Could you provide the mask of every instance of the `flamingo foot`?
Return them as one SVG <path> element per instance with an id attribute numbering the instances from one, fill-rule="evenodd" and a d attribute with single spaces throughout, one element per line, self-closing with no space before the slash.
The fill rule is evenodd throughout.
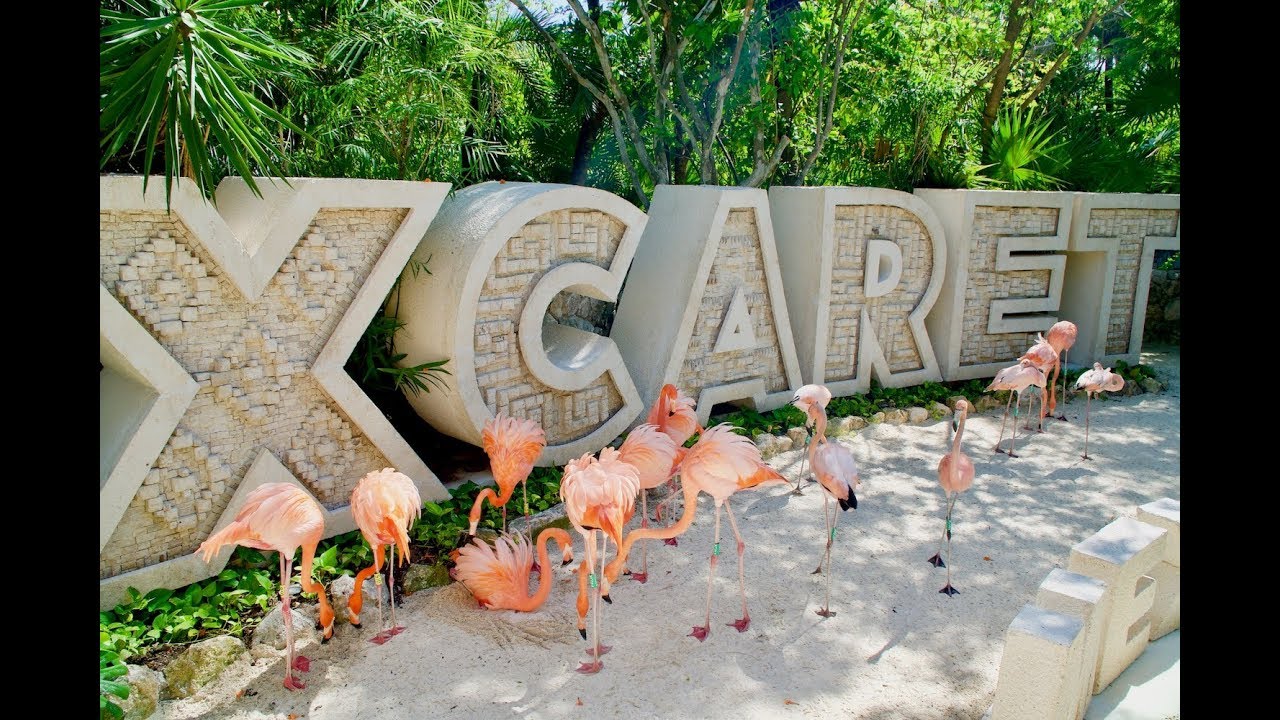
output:
<path id="1" fill-rule="evenodd" d="M 644 584 L 647 580 L 647 573 L 631 573 L 631 577 L 634 581 Z"/>
<path id="2" fill-rule="evenodd" d="M 586 649 L 586 653 L 591 656 L 596 657 L 606 654 L 612 649 L 612 646 L 603 645 L 599 645 L 597 653 L 597 647 L 589 647 Z"/>
<path id="3" fill-rule="evenodd" d="M 664 540 L 664 544 L 671 546 L 678 546 L 678 542 L 676 538 L 668 538 Z"/>
<path id="4" fill-rule="evenodd" d="M 1067 418 L 1064 413 L 1063 415 L 1059 415 L 1054 418 L 1061 421 L 1065 421 L 1070 422 L 1068 418 Z"/>
<path id="5" fill-rule="evenodd" d="M 309 672 L 310 668 L 310 659 L 301 655 L 296 655 L 292 668 L 301 672 Z"/>
<path id="6" fill-rule="evenodd" d="M 705 640 L 709 633 L 709 626 L 694 626 L 689 636 L 697 638 L 700 642 Z"/>
<path id="7" fill-rule="evenodd" d="M 598 658 L 592 663 L 583 663 L 577 668 L 576 672 L 583 674 L 594 674 L 599 672 L 603 668 L 603 664 Z"/>
<path id="8" fill-rule="evenodd" d="M 997 447 L 993 448 L 994 453 L 1001 454 L 1005 453 L 1006 451 L 999 448 L 1000 447 Z"/>
<path id="9" fill-rule="evenodd" d="M 823 569 L 821 563 L 815 570 L 810 573 L 812 574 L 821 574 Z"/>
<path id="10" fill-rule="evenodd" d="M 932 557 L 928 559 L 927 563 L 928 562 L 936 568 L 939 567 L 946 567 L 945 563 L 938 553 L 935 553 Z"/>
<path id="11" fill-rule="evenodd" d="M 744 614 L 744 617 L 731 623 L 726 623 L 726 625 L 734 627 L 741 633 L 746 631 L 750 624 L 750 617 Z"/>
<path id="12" fill-rule="evenodd" d="M 394 636 L 400 634 L 406 630 L 406 626 L 396 626 L 387 631 L 390 636 Z"/>
<path id="13" fill-rule="evenodd" d="M 805 494 L 801 490 L 799 485 L 788 494 L 799 496 L 803 496 Z"/>
<path id="14" fill-rule="evenodd" d="M 1012 458 L 1016 458 L 1020 457 L 1020 456 L 1016 454 L 1011 450 L 1007 452 L 1008 456 Z"/>
<path id="15" fill-rule="evenodd" d="M 938 591 L 940 593 L 946 594 L 952 596 L 959 594 L 958 590 L 957 590 L 949 583 Z"/>
<path id="16" fill-rule="evenodd" d="M 531 573 L 541 573 L 541 568 L 539 563 L 535 560 L 531 567 Z"/>
<path id="17" fill-rule="evenodd" d="M 1086 454 L 1082 454 L 1082 456 L 1081 456 L 1083 460 L 1091 460 L 1094 458 L 1092 458 Z"/>
<path id="18" fill-rule="evenodd" d="M 389 631 L 383 630 L 370 639 L 369 642 L 379 645 L 383 645 L 393 637 L 393 634 Z"/>
<path id="19" fill-rule="evenodd" d="M 306 686 L 304 682 L 296 678 L 290 673 L 284 678 L 283 686 L 287 689 L 292 691 L 305 689 Z"/>
<path id="20" fill-rule="evenodd" d="M 814 611 L 820 616 L 828 618 L 837 615 L 836 611 L 832 611 L 827 608 L 822 609 Z"/>

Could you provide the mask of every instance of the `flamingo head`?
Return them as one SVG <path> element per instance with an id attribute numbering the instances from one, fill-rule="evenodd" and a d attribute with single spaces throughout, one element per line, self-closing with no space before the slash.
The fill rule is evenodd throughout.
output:
<path id="1" fill-rule="evenodd" d="M 335 618 L 335 613 L 329 605 L 326 603 L 320 606 L 319 613 L 319 629 L 323 629 L 323 637 L 322 642 L 327 642 L 332 638 Z"/>

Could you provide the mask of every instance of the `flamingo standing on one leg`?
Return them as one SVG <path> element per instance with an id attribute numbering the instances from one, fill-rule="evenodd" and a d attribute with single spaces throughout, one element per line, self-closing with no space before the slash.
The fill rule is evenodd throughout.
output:
<path id="1" fill-rule="evenodd" d="M 603 555 L 605 546 L 603 537 L 598 552 L 596 545 L 596 531 L 600 530 L 605 537 L 613 539 L 616 545 L 621 546 L 623 528 L 634 510 L 635 499 L 639 489 L 639 478 L 633 466 L 620 460 L 617 451 L 605 447 L 599 460 L 588 453 L 566 465 L 562 478 L 560 494 L 570 521 L 586 541 L 586 562 L 589 566 L 588 581 L 596 590 L 593 606 L 593 643 L 589 652 L 593 657 L 593 663 L 584 663 L 576 670 L 585 674 L 596 673 L 604 666 L 599 657 L 610 649 L 599 642 L 599 601 L 607 598 L 606 584 L 597 580 L 597 552 Z M 585 628 L 580 625 L 579 629 L 585 640 Z"/>
<path id="2" fill-rule="evenodd" d="M 506 533 L 506 505 L 513 493 L 516 484 L 525 481 L 546 444 L 544 431 L 535 421 L 515 418 L 499 413 L 484 424 L 482 435 L 483 448 L 490 460 L 491 470 L 501 494 L 496 493 L 490 488 L 484 488 L 476 497 L 469 516 L 469 535 L 474 537 L 481 517 L 483 500 L 488 497 L 491 503 L 502 508 L 503 516 L 503 532 Z M 525 503 L 526 519 L 528 510 L 526 487 Z"/>
<path id="3" fill-rule="evenodd" d="M 1053 325 L 1045 335 L 1047 341 L 1059 355 L 1060 362 L 1055 362 L 1053 378 L 1050 384 L 1050 401 L 1049 410 L 1051 415 L 1056 409 L 1056 400 L 1055 396 L 1056 382 L 1060 369 L 1061 363 L 1065 363 L 1067 351 L 1074 345 L 1078 335 L 1078 327 L 1070 321 L 1059 321 Z M 1064 404 L 1066 400 L 1066 382 L 1065 373 L 1063 373 L 1063 386 Z M 1064 413 L 1055 418 L 1064 421 L 1068 420 Z"/>
<path id="4" fill-rule="evenodd" d="M 1001 369 L 985 391 L 1006 390 L 1017 392 L 1019 408 L 1022 391 L 1033 384 L 1043 389 L 1045 385 L 1045 374 L 1029 360 L 1022 360 L 1016 365 Z M 999 438 L 993 450 L 997 453 L 1006 452 L 1000 449 L 999 445 L 1002 440 L 1005 424 L 1007 420 L 1009 404 L 1013 397 L 1012 392 L 1006 403 L 1006 409 Z M 1018 407 L 1015 407 L 1014 416 L 1015 420 L 1011 447 L 1007 453 L 1011 457 L 1018 457 L 1015 453 L 1016 443 Z"/>
<path id="5" fill-rule="evenodd" d="M 677 456 L 674 466 L 677 470 L 687 449 L 683 446 L 691 436 L 704 432 L 697 419 L 695 400 L 680 392 L 676 386 L 669 383 L 664 385 L 645 422 L 655 425 L 664 433 L 671 437 L 677 448 Z M 659 503 L 655 510 L 657 520 L 661 522 L 661 510 L 678 490 L 675 480 L 676 472 L 669 479 L 671 493 Z M 674 546 L 679 542 L 673 537 L 664 538 L 665 543 Z M 646 515 L 647 519 L 647 502 L 645 502 Z"/>
<path id="6" fill-rule="evenodd" d="M 642 514 L 641 527 L 648 527 L 647 506 L 647 490 L 657 487 L 673 476 L 677 469 L 677 444 L 671 436 L 663 432 L 655 425 L 646 423 L 638 426 L 630 432 L 618 450 L 620 460 L 631 465 L 636 469 L 639 481 Z M 641 583 L 647 582 L 647 547 L 642 544 L 642 572 L 630 574 L 633 579 Z"/>
<path id="7" fill-rule="evenodd" d="M 282 610 L 288 651 L 283 686 L 290 690 L 304 689 L 306 685 L 292 674 L 294 670 L 305 672 L 309 669 L 310 659 L 295 654 L 289 592 L 293 553 L 302 546 L 301 585 L 305 592 L 317 594 L 319 605 L 319 623 L 323 630 L 324 642 L 332 637 L 334 616 L 323 585 L 312 579 L 312 565 L 316 549 L 324 531 L 323 509 L 313 498 L 298 486 L 288 483 L 266 483 L 250 492 L 244 505 L 231 523 L 205 540 L 196 550 L 207 563 L 226 544 L 236 544 L 259 550 L 277 550 L 280 560 Z"/>
<path id="8" fill-rule="evenodd" d="M 523 535 L 518 534 L 513 538 L 504 535 L 497 538 L 493 547 L 477 538 L 460 548 L 455 557 L 455 565 L 450 574 L 467 588 L 483 608 L 508 609 L 520 612 L 532 612 L 543 605 L 550 593 L 552 583 L 547 572 L 540 572 L 538 590 L 531 596 L 528 592 L 528 585 L 534 562 L 533 552 Z M 573 560 L 571 537 L 564 529 L 548 528 L 539 533 L 536 548 L 539 565 L 546 568 L 548 561 L 547 541 L 554 539 L 562 549 L 562 566 L 570 564 Z"/>
<path id="9" fill-rule="evenodd" d="M 947 500 L 947 509 L 944 522 L 943 536 L 947 543 L 947 561 L 951 559 L 951 519 L 954 505 L 960 494 L 971 487 L 974 479 L 975 469 L 971 459 L 961 450 L 961 441 L 968 409 L 968 401 L 958 400 L 951 423 L 954 434 L 951 451 L 942 457 L 938 465 L 938 478 Z M 948 562 L 944 562 L 940 555 L 942 539 L 940 539 L 939 550 L 928 561 L 936 567 L 947 567 L 947 583 L 939 592 L 952 596 L 959 593 L 950 582 L 951 569 Z"/>
<path id="10" fill-rule="evenodd" d="M 860 484 L 857 465 L 849 449 L 837 442 L 828 441 L 825 435 L 827 420 L 823 406 L 817 406 L 817 415 L 815 419 L 815 433 L 809 449 L 809 463 L 824 492 L 824 520 L 826 524 L 826 543 L 825 552 L 813 574 L 822 573 L 824 561 L 827 567 L 826 598 L 822 609 L 815 612 L 824 617 L 834 616 L 837 612 L 830 610 L 830 585 L 831 579 L 830 556 L 840 516 L 840 512 L 827 513 L 831 498 L 837 502 L 841 511 L 857 508 L 858 502 L 854 491 Z"/>
<path id="11" fill-rule="evenodd" d="M 661 529 L 641 528 L 629 533 L 617 556 L 605 569 L 605 578 L 614 579 L 625 560 L 632 544 L 639 539 L 669 537 L 684 532 L 692 522 L 698 491 L 705 491 L 715 500 L 716 518 L 713 549 L 710 558 L 705 626 L 694 626 L 690 635 L 702 641 L 709 635 L 711 599 L 715 569 L 720 551 L 720 507 L 724 506 L 737 542 L 740 589 L 744 617 L 730 624 L 742 633 L 749 627 L 750 621 L 745 594 L 744 558 L 745 544 L 738 530 L 729 500 L 734 493 L 770 482 L 789 483 L 783 476 L 762 461 L 759 450 L 750 440 L 733 432 L 733 427 L 726 422 L 704 431 L 699 440 L 688 452 L 681 465 L 682 482 L 684 486 L 685 509 L 680 521 L 670 528 Z"/>
<path id="12" fill-rule="evenodd" d="M 365 540 L 373 550 L 374 564 L 359 571 L 355 578 L 356 591 L 352 593 L 348 603 L 350 622 L 357 627 L 361 626 L 359 614 L 363 603 L 363 582 L 375 573 L 379 573 L 376 584 L 379 632 L 369 641 L 381 645 L 405 629 L 396 624 L 394 613 L 395 603 L 394 570 L 396 563 L 395 550 L 398 545 L 401 550 L 401 563 L 409 562 L 408 530 L 421 515 L 423 506 L 418 490 L 410 478 L 392 468 L 367 473 L 357 484 L 353 491 L 350 504 L 352 515 Z M 391 614 L 391 629 L 383 629 L 381 602 L 381 573 L 384 556 L 384 546 L 390 546 L 390 578 L 389 587 Z"/>
<path id="13" fill-rule="evenodd" d="M 805 413 L 806 417 L 805 428 L 811 432 L 806 438 L 806 446 L 813 442 L 813 431 L 810 427 L 816 424 L 817 419 L 821 414 L 825 427 L 825 409 L 832 398 L 832 394 L 826 386 L 815 384 L 807 384 L 798 389 L 790 403 Z M 802 496 L 801 485 L 804 475 L 803 462 L 802 467 L 792 494 Z"/>
<path id="14" fill-rule="evenodd" d="M 1114 372 L 1109 368 L 1104 369 L 1100 362 L 1095 362 L 1092 370 L 1087 371 L 1080 376 L 1075 384 L 1075 389 L 1085 391 L 1087 396 L 1085 444 L 1082 459 L 1087 460 L 1093 459 L 1087 455 L 1087 447 L 1089 424 L 1089 412 L 1092 395 L 1098 392 L 1115 392 L 1123 389 L 1125 382 L 1122 376 Z"/>
<path id="15" fill-rule="evenodd" d="M 1047 376 L 1051 370 L 1059 364 L 1058 352 L 1046 339 L 1043 335 L 1037 334 L 1037 342 L 1022 356 L 1017 361 L 1028 360 Z M 1038 415 L 1039 424 L 1037 428 L 1037 432 L 1043 432 L 1043 420 L 1047 411 L 1042 391 L 1040 397 L 1040 411 Z M 1023 429 L 1031 430 L 1029 414 L 1028 423 Z M 1030 403 L 1028 409 L 1030 413 Z"/>

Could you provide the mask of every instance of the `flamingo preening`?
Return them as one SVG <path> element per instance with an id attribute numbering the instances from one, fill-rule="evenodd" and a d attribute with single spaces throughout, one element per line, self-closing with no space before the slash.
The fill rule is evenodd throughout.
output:
<path id="1" fill-rule="evenodd" d="M 961 441 L 969 405 L 966 400 L 961 399 L 957 401 L 952 421 L 953 437 L 951 451 L 941 458 L 938 465 L 938 480 L 946 496 L 947 508 L 944 520 L 943 536 L 947 544 L 947 562 L 951 559 L 952 515 L 955 503 L 960 494 L 971 487 L 974 479 L 975 469 L 971 459 L 962 452 Z M 942 539 L 940 539 L 939 550 L 928 560 L 935 567 L 947 567 L 947 583 L 939 592 L 952 596 L 959 593 L 950 582 L 951 566 L 940 557 Z"/>
<path id="2" fill-rule="evenodd" d="M 646 420 L 647 423 L 657 426 L 661 431 L 671 437 L 677 447 L 677 456 L 673 464 L 673 472 L 669 480 L 670 493 L 655 507 L 656 519 L 661 522 L 662 509 L 678 492 L 676 478 L 681 461 L 688 449 L 682 446 L 695 434 L 699 434 L 704 431 L 697 419 L 696 402 L 688 396 L 683 394 L 675 385 L 668 383 L 663 386 Z M 665 543 L 674 546 L 679 542 L 673 537 L 663 539 Z M 647 501 L 642 503 L 647 519 Z"/>
<path id="3" fill-rule="evenodd" d="M 506 505 L 513 493 L 516 485 L 525 481 L 546 444 L 544 431 L 535 421 L 515 418 L 499 413 L 485 424 L 482 433 L 483 448 L 490 460 L 491 470 L 501 494 L 496 493 L 490 488 L 485 488 L 476 496 L 469 517 L 469 536 L 475 536 L 481 518 L 483 501 L 487 496 L 491 503 L 502 508 L 503 518 L 502 532 L 506 533 Z M 528 517 L 527 486 L 525 492 L 525 513 Z"/>
<path id="4" fill-rule="evenodd" d="M 1056 398 L 1055 393 L 1056 383 L 1062 364 L 1066 362 L 1066 353 L 1074 344 L 1078 335 L 1078 327 L 1070 321 L 1058 321 L 1045 334 L 1045 339 L 1059 355 L 1059 362 L 1055 362 L 1053 378 L 1050 382 L 1050 398 L 1049 411 L 1051 415 L 1056 410 Z M 1063 373 L 1063 386 L 1064 404 L 1066 400 L 1066 382 L 1065 373 Z M 1067 417 L 1063 414 L 1056 417 L 1056 419 L 1066 421 Z"/>
<path id="5" fill-rule="evenodd" d="M 401 550 L 401 563 L 409 562 L 408 530 L 421 515 L 423 506 L 418 490 L 410 478 L 392 468 L 369 472 L 358 481 L 353 491 L 350 504 L 352 515 L 365 540 L 373 550 L 374 564 L 361 570 L 355 577 L 355 590 L 348 601 L 349 619 L 354 626 L 361 627 L 359 614 L 363 603 L 362 583 L 375 573 L 379 573 L 376 584 L 379 632 L 369 641 L 381 645 L 405 629 L 395 623 L 394 570 L 396 564 L 395 551 L 397 545 Z M 389 588 L 391 612 L 391 628 L 383 630 L 381 603 L 381 574 L 385 546 L 390 546 L 390 577 Z"/>
<path id="6" fill-rule="evenodd" d="M 451 576 L 463 584 L 476 599 L 481 607 L 496 609 L 507 609 L 520 612 L 532 612 L 544 604 L 551 591 L 550 572 L 540 572 L 538 590 L 529 596 L 528 585 L 534 562 L 534 554 L 523 534 L 497 537 L 492 547 L 477 537 L 457 551 Z M 536 548 L 539 567 L 547 567 L 548 561 L 547 541 L 554 540 L 562 549 L 562 566 L 570 564 L 573 560 L 571 537 L 564 529 L 548 528 L 539 533 Z"/>
<path id="7" fill-rule="evenodd" d="M 1044 335 L 1038 334 L 1036 343 L 1030 347 L 1026 353 L 1017 359 L 1018 362 L 1028 360 L 1047 377 L 1050 371 L 1059 365 L 1058 352 L 1046 339 Z M 1040 411 L 1038 415 L 1038 421 L 1037 432 L 1043 432 L 1043 420 L 1047 411 L 1043 391 L 1040 395 Z M 1030 424 L 1031 417 L 1029 413 L 1027 423 L 1024 429 L 1029 430 L 1033 429 Z M 1030 413 L 1030 403 L 1027 411 Z"/>
<path id="8" fill-rule="evenodd" d="M 205 540 L 196 550 L 207 563 L 225 544 L 236 544 L 259 550 L 277 551 L 279 555 L 282 610 L 287 646 L 284 687 L 290 690 L 304 689 L 306 685 L 292 674 L 294 670 L 305 672 L 309 669 L 309 659 L 295 653 L 289 592 L 293 553 L 302 546 L 300 587 L 306 592 L 318 594 L 320 624 L 325 642 L 332 637 L 334 616 L 323 586 L 312 578 L 312 566 L 317 546 L 324 533 L 323 511 L 319 503 L 301 488 L 290 483 L 266 483 L 250 492 L 244 504 L 231 523 Z"/>
<path id="9" fill-rule="evenodd" d="M 632 430 L 618 449 L 619 459 L 635 468 L 638 476 L 642 509 L 641 527 L 648 527 L 647 504 L 647 490 L 657 487 L 673 476 L 678 468 L 677 461 L 678 445 L 671 436 L 661 431 L 657 425 L 645 423 Z M 642 570 L 638 573 L 630 573 L 631 578 L 643 584 L 647 579 L 647 546 L 642 543 Z"/>
<path id="10" fill-rule="evenodd" d="M 1123 389 L 1125 382 L 1122 376 L 1114 372 L 1109 368 L 1104 369 L 1100 362 L 1095 362 L 1092 370 L 1088 370 L 1079 377 L 1075 384 L 1075 389 L 1079 391 L 1084 390 L 1087 396 L 1086 411 L 1086 426 L 1084 451 L 1081 459 L 1088 460 L 1092 459 L 1087 454 L 1087 447 L 1089 424 L 1089 413 L 1092 396 L 1099 392 L 1115 392 Z"/>
<path id="11" fill-rule="evenodd" d="M 1045 385 L 1045 374 L 1029 360 L 1023 359 L 1018 364 L 1001 369 L 986 389 L 986 391 L 1005 390 L 1012 391 L 1007 402 L 1000 435 L 994 448 L 995 453 L 1005 452 L 999 446 L 1002 440 L 1005 424 L 1007 420 L 1009 403 L 1013 398 L 1013 393 L 1017 392 L 1018 404 L 1014 411 L 1014 420 L 1013 437 L 1011 447 L 1007 452 L 1010 457 L 1018 457 L 1015 453 L 1018 416 L 1022 391 L 1033 384 L 1043 389 Z"/>
<path id="12" fill-rule="evenodd" d="M 807 384 L 798 389 L 792 400 L 791 404 L 806 414 L 805 428 L 810 431 L 806 439 L 806 447 L 813 441 L 813 431 L 810 427 L 815 425 L 819 414 L 825 419 L 825 408 L 832 398 L 831 392 L 824 386 L 816 384 Z M 805 473 L 804 463 L 802 462 L 801 471 L 797 478 L 797 482 L 792 494 L 797 495 L 802 495 L 801 486 Z M 804 459 L 808 459 L 807 454 Z"/>

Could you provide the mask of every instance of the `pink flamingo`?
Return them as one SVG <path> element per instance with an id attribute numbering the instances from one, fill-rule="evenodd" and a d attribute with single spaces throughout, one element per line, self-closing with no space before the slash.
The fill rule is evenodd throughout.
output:
<path id="1" fill-rule="evenodd" d="M 1022 356 L 1017 361 L 1028 360 L 1047 376 L 1050 370 L 1058 365 L 1058 352 L 1041 334 L 1037 334 L 1037 342 Z M 1046 413 L 1045 400 L 1041 392 L 1040 397 L 1040 406 L 1038 432 L 1043 432 L 1043 419 Z M 1030 421 L 1030 416 L 1028 416 L 1028 422 L 1024 429 L 1031 430 Z M 1030 413 L 1030 403 L 1028 409 Z"/>
<path id="2" fill-rule="evenodd" d="M 656 519 L 661 522 L 662 517 L 661 510 L 675 495 L 678 489 L 675 480 L 680 463 L 687 451 L 683 446 L 693 435 L 704 431 L 698 422 L 694 400 L 680 391 L 671 383 L 664 385 L 647 418 L 646 423 L 655 425 L 664 433 L 671 437 L 677 448 L 677 457 L 673 465 L 673 472 L 669 480 L 670 494 L 655 507 Z M 675 546 L 679 543 L 673 536 L 663 539 L 666 544 Z M 647 519 L 647 501 L 645 505 Z"/>
<path id="3" fill-rule="evenodd" d="M 597 581 L 597 561 L 596 530 L 603 531 L 599 553 L 603 555 L 605 548 L 604 538 L 611 538 L 618 547 L 622 544 L 621 532 L 633 512 L 636 496 L 639 491 L 639 478 L 635 467 L 619 460 L 619 453 L 611 448 L 603 448 L 600 460 L 588 453 L 566 465 L 562 479 L 560 494 L 570 521 L 586 541 L 586 562 L 590 567 L 588 578 L 590 584 L 596 591 L 593 606 L 593 644 L 588 651 L 593 657 L 593 663 L 584 663 L 577 669 L 579 673 L 590 674 L 597 672 L 604 666 L 599 657 L 610 649 L 599 642 L 599 600 L 604 599 L 609 603 L 606 583 Z M 585 630 L 580 621 L 579 630 L 585 640 Z"/>
<path id="4" fill-rule="evenodd" d="M 617 555 L 606 567 L 604 573 L 606 578 L 615 579 L 627 556 L 633 543 L 641 539 L 673 537 L 685 531 L 692 524 L 698 491 L 706 491 L 715 500 L 716 516 L 713 548 L 710 558 L 705 625 L 693 627 L 690 636 L 702 641 L 709 635 L 711 600 L 715 570 L 720 552 L 720 508 L 724 506 L 737 542 L 740 589 L 744 617 L 730 624 L 742 633 L 749 627 L 750 621 L 745 594 L 744 558 L 745 544 L 738 530 L 729 500 L 734 493 L 771 482 L 789 483 L 783 476 L 762 461 L 759 450 L 750 440 L 734 432 L 730 424 L 722 423 L 706 430 L 684 458 L 681 469 L 685 506 L 681 519 L 673 526 L 661 529 L 639 528 L 628 534 Z"/>
<path id="5" fill-rule="evenodd" d="M 363 602 L 362 583 L 375 573 L 379 573 L 375 583 L 377 594 L 379 632 L 369 641 L 381 645 L 405 629 L 396 624 L 394 613 L 395 604 L 394 575 L 396 546 L 401 549 L 401 564 L 409 561 L 408 530 L 421 515 L 423 506 L 418 490 L 410 478 L 390 467 L 364 475 L 356 485 L 352 494 L 350 506 L 353 517 L 365 540 L 374 551 L 374 564 L 361 570 L 355 577 L 356 592 L 352 593 L 348 603 L 350 622 L 357 627 L 361 626 L 359 615 Z M 390 546 L 390 576 L 389 587 L 392 628 L 383 631 L 381 603 L 382 569 L 385 546 Z"/>
<path id="6" fill-rule="evenodd" d="M 487 496 L 491 503 L 502 508 L 503 518 L 503 532 L 506 533 L 506 505 L 513 493 L 517 483 L 524 483 L 545 446 L 545 435 L 543 430 L 534 420 L 518 419 L 499 413 L 485 424 L 482 433 L 483 448 L 490 460 L 491 469 L 500 494 L 495 493 L 491 488 L 483 488 L 475 499 L 469 517 L 469 536 L 475 536 L 481 518 L 483 501 Z M 525 495 L 525 513 L 528 517 L 527 486 L 523 486 Z"/>
<path id="7" fill-rule="evenodd" d="M 305 689 L 305 684 L 293 675 L 293 670 L 309 671 L 310 659 L 295 653 L 289 592 L 293 553 L 301 546 L 302 552 L 300 584 L 305 592 L 318 594 L 320 624 L 325 642 L 332 637 L 334 617 L 323 586 L 312 578 L 312 565 L 316 549 L 324 531 L 323 509 L 313 498 L 298 486 L 288 483 L 266 483 L 250 492 L 244 505 L 231 523 L 205 540 L 196 550 L 207 563 L 226 544 L 236 544 L 259 550 L 275 550 L 279 553 L 282 608 L 288 651 L 283 686 L 290 690 Z"/>
<path id="8" fill-rule="evenodd" d="M 678 446 L 673 438 L 659 429 L 656 425 L 646 423 L 638 426 L 630 432 L 618 450 L 620 460 L 631 465 L 636 469 L 639 480 L 642 514 L 641 527 L 648 527 L 647 508 L 647 490 L 657 487 L 674 475 L 678 468 L 676 464 Z M 629 574 L 633 579 L 641 583 L 647 582 L 647 546 L 642 542 L 642 572 Z"/>
<path id="9" fill-rule="evenodd" d="M 1125 382 L 1122 376 L 1114 372 L 1109 368 L 1104 369 L 1100 362 L 1095 362 L 1092 370 L 1088 370 L 1079 377 L 1074 386 L 1077 391 L 1082 390 L 1087 394 L 1085 443 L 1082 459 L 1087 460 L 1093 459 L 1087 455 L 1087 446 L 1089 423 L 1089 412 L 1092 395 L 1098 392 L 1115 392 L 1123 389 Z"/>
<path id="10" fill-rule="evenodd" d="M 1018 397 L 1018 405 L 1013 412 L 1015 420 L 1011 447 L 1007 454 L 1011 457 L 1018 457 L 1014 451 L 1016 447 L 1017 419 L 1022 391 L 1033 384 L 1043 389 L 1045 385 L 1045 374 L 1030 361 L 1024 359 L 1015 365 L 1001 369 L 985 391 L 1006 390 L 1016 392 Z M 994 449 L 996 453 L 1006 452 L 999 448 L 1008 414 L 1009 401 L 1013 398 L 1012 392 L 1006 403 L 1006 409 L 1002 425 L 1000 436 Z"/>
<path id="11" fill-rule="evenodd" d="M 961 441 L 969 404 L 964 399 L 957 401 L 952 422 L 954 434 L 951 451 L 942 457 L 938 465 L 938 479 L 948 501 L 943 533 L 947 543 L 947 561 L 951 559 L 951 518 L 955 503 L 960 494 L 971 487 L 975 476 L 975 469 L 971 459 L 961 450 Z M 959 593 L 950 582 L 951 568 L 948 562 L 944 562 L 940 555 L 942 539 L 940 538 L 939 550 L 928 561 L 936 567 L 947 567 L 947 583 L 939 592 L 952 596 Z"/>
<path id="12" fill-rule="evenodd" d="M 493 548 L 478 538 L 458 550 L 455 556 L 455 565 L 450 574 L 467 588 L 483 608 L 506 609 L 522 612 L 532 612 L 544 604 L 551 590 L 550 573 L 539 573 L 539 585 L 534 595 L 529 596 L 528 585 L 534 562 L 534 554 L 523 534 L 497 537 Z M 540 567 L 548 564 L 547 542 L 554 539 L 562 549 L 562 566 L 570 564 L 573 560 L 571 537 L 564 529 L 548 528 L 539 533 L 536 549 Z"/>
<path id="13" fill-rule="evenodd" d="M 1055 395 L 1056 383 L 1061 363 L 1065 363 L 1067 351 L 1074 345 L 1078 335 L 1078 327 L 1070 321 L 1059 321 L 1053 325 L 1045 335 L 1046 339 L 1058 354 L 1061 362 L 1055 362 L 1053 378 L 1050 384 L 1050 400 L 1049 411 L 1051 415 L 1056 409 L 1056 399 Z M 1063 377 L 1063 384 L 1064 404 L 1066 400 L 1066 380 L 1064 372 Z M 1064 421 L 1068 420 L 1064 413 L 1055 418 Z"/>
<path id="14" fill-rule="evenodd" d="M 835 499 L 841 511 L 858 508 L 858 503 L 854 490 L 861 485 L 856 463 L 850 451 L 838 442 L 829 442 L 825 435 L 827 420 L 823 405 L 810 404 L 808 408 L 816 408 L 815 433 L 810 445 L 808 454 L 810 466 L 823 489 L 824 503 L 823 513 L 826 524 L 826 543 L 825 552 L 813 574 L 821 574 L 824 562 L 827 566 L 826 599 L 822 609 L 815 612 L 822 617 L 833 617 L 836 612 L 829 609 L 831 575 L 830 566 L 830 554 L 840 516 L 839 512 L 828 513 L 829 502 Z"/>
<path id="15" fill-rule="evenodd" d="M 806 439 L 806 446 L 809 446 L 813 439 L 813 431 L 810 426 L 815 425 L 818 417 L 822 415 L 825 426 L 825 409 L 832 397 L 831 392 L 824 386 L 816 384 L 807 384 L 798 389 L 791 403 L 806 414 L 805 428 L 810 431 Z M 803 495 L 801 488 L 801 483 L 804 476 L 803 462 L 793 495 Z"/>

